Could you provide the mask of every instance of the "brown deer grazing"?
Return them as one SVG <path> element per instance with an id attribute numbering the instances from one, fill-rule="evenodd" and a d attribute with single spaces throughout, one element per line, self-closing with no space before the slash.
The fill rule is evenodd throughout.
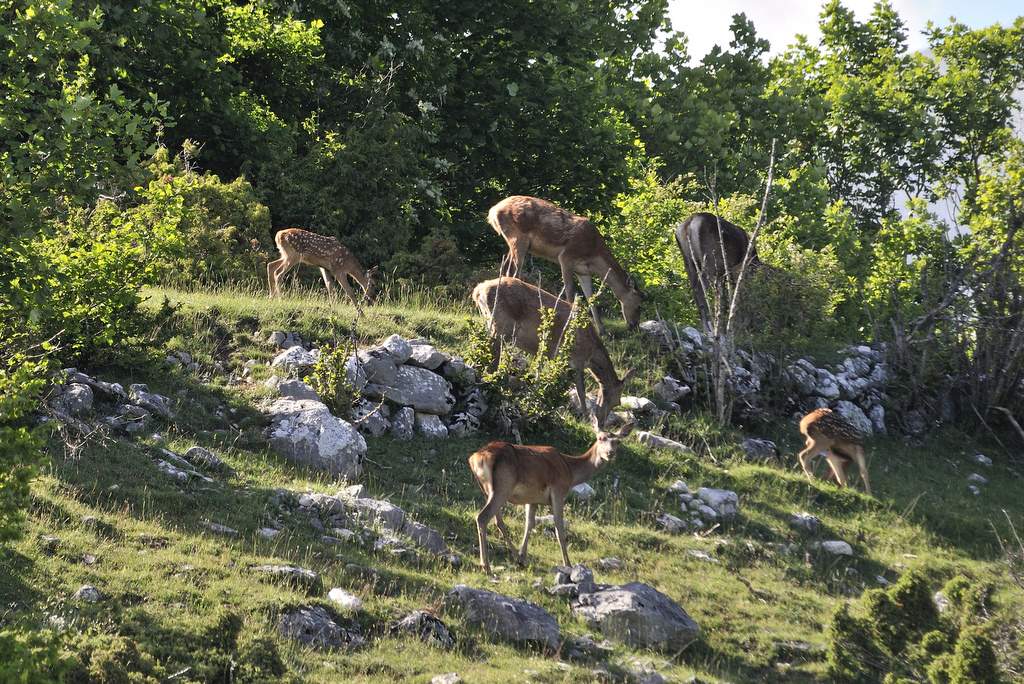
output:
<path id="1" fill-rule="evenodd" d="M 536 354 L 540 346 L 538 332 L 541 322 L 541 308 L 555 308 L 556 314 L 553 339 L 549 341 L 547 353 L 553 358 L 561 341 L 561 333 L 565 328 L 572 310 L 570 303 L 519 279 L 503 277 L 482 282 L 473 289 L 473 299 L 481 313 L 490 321 L 496 359 L 500 351 L 501 340 L 506 339 L 530 354 Z M 599 425 L 603 425 L 610 411 L 620 403 L 623 387 L 634 371 L 629 371 L 620 379 L 617 375 L 607 350 L 593 327 L 589 326 L 576 331 L 574 346 L 568 361 L 575 372 L 576 389 L 582 408 L 587 406 L 583 372 L 587 368 L 600 386 L 595 413 Z"/>
<path id="2" fill-rule="evenodd" d="M 503 263 L 502 275 L 518 276 L 528 252 L 559 264 L 562 273 L 564 298 L 571 302 L 575 297 L 574 274 L 578 277 L 582 291 L 590 303 L 593 296 L 593 277 L 606 282 L 620 302 L 624 319 L 631 329 L 638 325 L 642 297 L 634 282 L 614 257 L 597 229 L 588 219 L 571 213 L 545 200 L 527 196 L 511 196 L 494 205 L 488 212 L 488 222 L 505 240 L 509 247 L 507 266 Z M 596 307 L 591 304 L 593 320 L 598 330 L 603 330 Z"/>
<path id="3" fill-rule="evenodd" d="M 578 456 L 564 454 L 549 446 L 525 446 L 494 440 L 469 457 L 469 466 L 487 501 L 476 517 L 479 540 L 480 562 L 485 572 L 491 572 L 488 556 L 487 527 L 492 517 L 507 545 L 514 548 L 500 511 L 506 503 L 526 506 L 525 532 L 518 554 L 518 562 L 525 565 L 529 536 L 534 526 L 537 505 L 550 505 L 564 565 L 571 565 L 567 551 L 567 543 L 563 517 L 564 502 L 571 488 L 590 479 L 602 466 L 612 459 L 621 439 L 633 429 L 633 423 L 627 424 L 614 433 L 600 431 L 595 421 L 596 441 L 586 452 Z"/>
<path id="4" fill-rule="evenodd" d="M 368 301 L 372 296 L 372 279 L 376 268 L 367 271 L 353 254 L 334 237 L 321 235 L 297 228 L 289 228 L 278 231 L 275 236 L 275 242 L 279 250 L 281 258 L 268 263 L 267 268 L 270 297 L 280 294 L 279 284 L 282 277 L 302 262 L 319 268 L 329 294 L 333 294 L 332 276 L 337 281 L 354 304 L 359 305 L 359 301 L 356 297 L 347 279 L 349 275 L 360 285 Z"/>
<path id="5" fill-rule="evenodd" d="M 801 466 L 810 481 L 813 477 L 810 465 L 810 459 L 817 455 L 824 455 L 838 484 L 843 487 L 848 486 L 847 470 L 852 462 L 856 462 L 867 493 L 871 496 L 871 490 L 862 442 L 864 437 L 838 414 L 828 408 L 818 408 L 805 415 L 800 422 L 800 431 L 806 438 L 806 447 L 798 455 Z"/>
<path id="6" fill-rule="evenodd" d="M 710 316 L 706 286 L 722 287 L 727 271 L 734 284 L 738 275 L 750 241 L 746 232 L 734 224 L 709 213 L 701 212 L 689 217 L 676 226 L 674 232 L 677 245 L 682 254 L 692 292 L 704 327 L 710 329 Z M 753 248 L 747 268 L 759 268 L 763 265 Z"/>

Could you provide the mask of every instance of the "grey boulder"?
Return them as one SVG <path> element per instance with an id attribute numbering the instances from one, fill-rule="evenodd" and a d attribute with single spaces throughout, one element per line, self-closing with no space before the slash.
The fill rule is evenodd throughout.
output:
<path id="1" fill-rule="evenodd" d="M 448 593 L 446 601 L 448 605 L 461 611 L 467 624 L 483 630 L 492 637 L 514 643 L 536 645 L 551 651 L 556 651 L 560 643 L 559 627 L 554 617 L 541 607 L 519 598 L 510 597 L 485 590 L 475 589 L 459 584 Z"/>
<path id="2" fill-rule="evenodd" d="M 634 582 L 625 585 L 608 587 L 588 594 L 582 594 L 573 607 L 573 611 L 584 619 L 592 628 L 600 630 L 605 636 L 635 647 L 656 649 L 668 652 L 678 652 L 696 640 L 700 633 L 700 627 L 678 604 L 665 595 L 646 584 Z"/>
<path id="3" fill-rule="evenodd" d="M 389 634 L 396 635 L 408 634 L 414 636 L 426 643 L 444 649 L 451 649 L 455 644 L 455 639 L 447 625 L 433 614 L 423 610 L 416 610 L 389 626 L 388 630 Z"/>
<path id="4" fill-rule="evenodd" d="M 301 346 L 295 345 L 277 355 L 271 362 L 271 367 L 283 370 L 293 376 L 301 376 L 310 371 L 319 358 L 319 350 L 308 351 Z"/>
<path id="5" fill-rule="evenodd" d="M 399 405 L 412 407 L 418 412 L 443 415 L 450 413 L 455 404 L 451 386 L 445 379 L 427 369 L 404 365 L 398 367 L 394 381 L 389 383 L 380 383 L 372 380 L 364 389 L 363 393 L 370 398 L 379 399 L 384 398 Z"/>
<path id="6" fill-rule="evenodd" d="M 322 606 L 309 606 L 296 608 L 284 613 L 279 619 L 278 628 L 281 635 L 310 647 L 324 650 L 353 649 L 364 645 L 365 641 L 357 632 L 342 628 Z"/>
<path id="7" fill-rule="evenodd" d="M 311 400 L 278 399 L 267 409 L 273 421 L 269 433 L 269 440 L 273 449 L 289 460 L 321 470 L 346 479 L 353 479 L 359 476 L 362 470 L 362 459 L 367 449 L 366 441 L 351 424 L 332 415 L 325 404 Z"/>

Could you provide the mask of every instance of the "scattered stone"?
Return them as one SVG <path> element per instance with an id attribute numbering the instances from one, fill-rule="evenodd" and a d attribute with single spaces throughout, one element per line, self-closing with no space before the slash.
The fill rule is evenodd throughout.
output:
<path id="1" fill-rule="evenodd" d="M 69 414 L 78 417 L 83 415 L 92 410 L 94 399 L 94 395 L 92 389 L 89 385 L 82 383 L 71 383 L 65 387 L 61 393 L 55 398 L 55 405 Z"/>
<path id="2" fill-rule="evenodd" d="M 433 345 L 422 343 L 414 343 L 411 347 L 411 355 L 408 361 L 410 364 L 433 371 L 438 370 L 444 363 L 448 361 L 449 356 L 439 351 Z"/>
<path id="3" fill-rule="evenodd" d="M 639 323 L 639 331 L 646 336 L 658 347 L 665 350 L 671 350 L 674 346 L 674 339 L 668 324 L 662 320 L 650 320 Z"/>
<path id="4" fill-rule="evenodd" d="M 951 608 L 952 604 L 946 595 L 941 591 L 936 591 L 932 598 L 937 611 L 941 614 L 945 613 Z"/>
<path id="5" fill-rule="evenodd" d="M 288 565 L 259 565 L 252 568 L 253 571 L 275 579 L 284 580 L 290 584 L 312 590 L 319 590 L 321 584 L 319 575 L 315 572 L 304 568 Z"/>
<path id="6" fill-rule="evenodd" d="M 150 412 L 158 415 L 167 420 L 173 420 L 174 414 L 170 407 L 170 400 L 165 396 L 150 392 L 147 385 L 143 384 L 132 384 L 129 389 L 129 396 L 135 403 Z"/>
<path id="7" fill-rule="evenodd" d="M 980 496 L 981 492 L 980 488 L 974 484 L 970 484 L 966 487 L 970 493 L 975 496 Z"/>
<path id="8" fill-rule="evenodd" d="M 238 536 L 237 530 L 222 524 L 208 521 L 204 521 L 204 526 L 212 532 L 223 535 L 233 537 Z"/>
<path id="9" fill-rule="evenodd" d="M 286 350 L 296 346 L 305 346 L 303 340 L 296 332 L 273 331 L 267 338 L 267 342 L 279 349 Z"/>
<path id="10" fill-rule="evenodd" d="M 658 517 L 656 521 L 659 527 L 670 534 L 679 534 L 687 531 L 687 525 L 683 520 L 668 513 L 661 513 Z"/>
<path id="11" fill-rule="evenodd" d="M 363 610 L 363 603 L 360 598 L 340 588 L 334 587 L 328 593 L 328 599 L 344 611 L 355 613 Z"/>
<path id="12" fill-rule="evenodd" d="M 295 462 L 328 472 L 346 479 L 354 479 L 361 474 L 363 457 L 367 449 L 366 441 L 351 424 L 332 415 L 326 405 L 310 400 L 278 399 L 267 409 L 273 421 L 269 433 L 270 444 L 278 453 Z"/>
<path id="13" fill-rule="evenodd" d="M 180 483 L 186 483 L 192 478 L 189 472 L 179 468 L 165 460 L 157 459 L 154 463 L 160 472 Z"/>
<path id="14" fill-rule="evenodd" d="M 692 557 L 702 561 L 718 564 L 719 560 L 711 556 L 711 555 L 704 551 L 696 549 L 687 549 L 687 554 Z"/>
<path id="15" fill-rule="evenodd" d="M 789 520 L 790 527 L 796 530 L 810 535 L 814 535 L 818 534 L 821 528 L 821 520 L 813 515 L 805 512 L 801 512 L 792 515 Z"/>
<path id="16" fill-rule="evenodd" d="M 747 459 L 752 460 L 759 461 L 776 459 L 779 454 L 778 446 L 770 440 L 758 438 L 748 438 L 743 440 L 741 445 Z"/>
<path id="17" fill-rule="evenodd" d="M 231 470 L 223 460 L 207 449 L 199 446 L 193 446 L 183 454 L 183 458 L 194 466 L 205 468 L 216 471 L 229 471 Z"/>
<path id="18" fill-rule="evenodd" d="M 271 362 L 270 367 L 286 372 L 290 377 L 302 377 L 312 370 L 319 358 L 319 350 L 309 351 L 299 345 L 294 345 L 277 355 Z"/>
<path id="19" fill-rule="evenodd" d="M 87 603 L 96 603 L 103 599 L 103 595 L 96 587 L 89 585 L 83 585 L 77 590 L 73 596 L 73 598 L 79 601 Z"/>
<path id="20" fill-rule="evenodd" d="M 988 456 L 978 453 L 971 457 L 971 460 L 976 464 L 985 467 L 992 467 L 993 461 Z"/>
<path id="21" fill-rule="evenodd" d="M 400 440 L 410 440 L 414 438 L 415 412 L 411 407 L 404 407 L 397 410 L 391 422 L 391 434 L 393 438 Z"/>
<path id="22" fill-rule="evenodd" d="M 52 535 L 41 535 L 39 538 L 39 543 L 42 553 L 46 555 L 54 555 L 59 548 L 61 541 L 59 537 Z"/>
<path id="23" fill-rule="evenodd" d="M 825 541 L 821 543 L 821 549 L 833 555 L 853 556 L 853 550 L 850 544 L 844 541 L 836 540 L 832 540 L 830 541 Z"/>
<path id="24" fill-rule="evenodd" d="M 867 414 L 871 422 L 874 431 L 879 434 L 886 434 L 887 430 L 885 422 L 885 408 L 880 404 L 874 404 L 869 410 Z"/>
<path id="25" fill-rule="evenodd" d="M 356 631 L 342 628 L 322 606 L 307 606 L 293 609 L 283 614 L 278 622 L 278 628 L 281 635 L 317 649 L 331 650 L 344 648 L 350 650 L 363 646 L 365 641 Z"/>
<path id="26" fill-rule="evenodd" d="M 451 672 L 449 673 L 441 674 L 434 676 L 431 680 L 431 684 L 458 684 L 464 680 L 455 672 Z"/>
<path id="27" fill-rule="evenodd" d="M 83 564 L 90 566 L 95 565 L 98 559 L 95 555 L 86 553 L 82 555 L 82 560 Z"/>
<path id="28" fill-rule="evenodd" d="M 671 376 L 665 376 L 653 386 L 652 390 L 656 398 L 663 403 L 667 404 L 676 403 L 692 393 L 692 389 Z"/>
<path id="29" fill-rule="evenodd" d="M 988 479 L 978 473 L 972 473 L 967 477 L 967 481 L 972 484 L 984 486 L 988 483 Z"/>
<path id="30" fill-rule="evenodd" d="M 584 482 L 575 486 L 570 489 L 570 494 L 581 500 L 586 501 L 592 499 L 596 494 L 596 490 L 589 484 Z"/>
<path id="31" fill-rule="evenodd" d="M 346 487 L 338 492 L 337 496 L 349 499 L 356 499 L 369 498 L 367 488 L 362 484 L 355 484 Z"/>
<path id="32" fill-rule="evenodd" d="M 621 571 L 625 569 L 625 563 L 617 557 L 606 557 L 598 560 L 596 564 L 599 569 L 606 572 Z"/>
<path id="33" fill-rule="evenodd" d="M 415 421 L 416 431 L 420 434 L 429 439 L 443 439 L 448 437 L 448 429 L 438 415 L 427 413 L 422 413 L 418 411 L 415 414 Z"/>
<path id="34" fill-rule="evenodd" d="M 709 507 L 724 521 L 732 520 L 738 513 L 739 504 L 738 495 L 734 492 L 729 490 L 701 487 L 697 492 L 697 496 Z"/>
<path id="35" fill-rule="evenodd" d="M 678 442 L 647 431 L 638 431 L 635 433 L 637 441 L 649 447 L 673 450 L 681 453 L 692 454 L 693 450 L 689 447 Z"/>
<path id="36" fill-rule="evenodd" d="M 593 628 L 598 629 L 607 636 L 631 646 L 643 648 L 652 648 L 673 653 L 683 650 L 700 635 L 700 627 L 676 602 L 647 584 L 634 582 L 625 585 L 603 588 L 589 594 L 582 594 L 577 603 L 573 604 L 573 612 L 580 616 Z"/>
<path id="37" fill-rule="evenodd" d="M 369 498 L 350 499 L 350 504 L 355 510 L 359 518 L 369 523 L 393 532 L 401 532 L 405 523 L 406 515 L 404 510 L 387 501 Z"/>
<path id="38" fill-rule="evenodd" d="M 459 357 L 451 357 L 441 368 L 442 375 L 448 380 L 457 385 L 465 387 L 475 385 L 479 380 L 478 375 L 474 369 L 468 365 Z"/>
<path id="39" fill-rule="evenodd" d="M 399 405 L 412 407 L 419 413 L 446 415 L 450 413 L 455 404 L 455 400 L 450 383 L 440 376 L 424 368 L 403 365 L 398 367 L 395 379 L 387 384 L 372 380 L 362 391 L 365 396 L 378 400 L 384 398 Z"/>
<path id="40" fill-rule="evenodd" d="M 317 401 L 321 401 L 319 394 L 307 383 L 298 379 L 285 379 L 279 381 L 276 385 L 276 390 L 281 397 L 296 399 L 308 399 Z"/>
<path id="41" fill-rule="evenodd" d="M 680 480 L 675 480 L 668 488 L 668 492 L 681 495 L 690 493 L 689 487 L 684 481 Z"/>
<path id="42" fill-rule="evenodd" d="M 391 425 L 389 420 L 390 410 L 386 404 L 368 401 L 360 398 L 353 406 L 352 413 L 352 419 L 358 430 L 363 434 L 374 437 L 379 437 L 386 433 Z"/>
<path id="43" fill-rule="evenodd" d="M 280 530 L 268 527 L 263 527 L 258 530 L 258 534 L 265 539 L 272 539 L 280 534 Z"/>
<path id="44" fill-rule="evenodd" d="M 467 412 L 461 412 L 454 415 L 448 426 L 448 432 L 450 436 L 458 438 L 463 438 L 474 434 L 480 430 L 480 419 L 474 414 Z"/>
<path id="45" fill-rule="evenodd" d="M 653 413 L 657 410 L 656 404 L 649 399 L 643 397 L 633 396 L 623 396 L 620 400 L 620 405 L 630 411 L 640 415 L 645 415 Z"/>
<path id="46" fill-rule="evenodd" d="M 519 598 L 513 598 L 485 590 L 474 589 L 459 583 L 447 595 L 448 604 L 461 610 L 468 625 L 482 629 L 492 637 L 515 643 L 533 644 L 541 646 L 550 651 L 556 651 L 560 643 L 560 632 L 556 620 L 543 608 Z"/>
<path id="47" fill-rule="evenodd" d="M 426 643 L 444 649 L 452 649 L 455 644 L 455 639 L 447 625 L 433 614 L 423 610 L 416 610 L 389 626 L 388 633 L 392 635 L 407 634 L 415 636 Z"/>

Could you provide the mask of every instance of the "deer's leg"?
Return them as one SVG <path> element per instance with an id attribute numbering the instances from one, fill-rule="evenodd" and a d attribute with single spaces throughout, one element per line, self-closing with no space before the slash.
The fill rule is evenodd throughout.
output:
<path id="1" fill-rule="evenodd" d="M 329 296 L 332 296 L 334 293 L 334 288 L 331 280 L 332 276 L 327 269 L 321 267 L 320 270 L 323 279 Z"/>
<path id="2" fill-rule="evenodd" d="M 574 300 L 576 295 L 575 288 L 575 274 L 570 260 L 563 251 L 559 255 L 557 260 L 559 264 L 563 281 L 563 288 L 560 293 L 560 297 L 570 302 Z"/>
<path id="3" fill-rule="evenodd" d="M 529 537 L 535 524 L 536 508 L 536 504 L 526 504 L 525 509 L 525 528 L 521 545 L 519 551 L 519 561 L 521 565 L 526 565 L 527 552 Z"/>
<path id="4" fill-rule="evenodd" d="M 578 369 L 575 374 L 575 387 L 580 403 L 582 415 L 586 416 L 588 412 L 588 406 L 585 385 L 585 378 L 583 369 Z"/>
<path id="5" fill-rule="evenodd" d="M 801 466 L 808 480 L 813 482 L 813 474 L 810 465 L 810 459 L 818 452 L 818 446 L 812 438 L 808 437 L 806 443 L 805 449 L 798 453 L 798 458 Z"/>
<path id="6" fill-rule="evenodd" d="M 565 494 L 552 491 L 551 496 L 551 505 L 557 539 L 561 550 L 564 566 L 570 566 L 571 564 L 567 551 L 567 540 L 564 526 L 563 513 Z"/>
<path id="7" fill-rule="evenodd" d="M 524 262 L 528 253 L 529 248 L 529 244 L 527 240 L 520 238 L 510 238 L 507 240 L 509 248 L 507 271 L 504 275 L 513 277 L 517 277 L 521 271 Z"/>
<path id="8" fill-rule="evenodd" d="M 495 523 L 507 547 L 508 547 L 511 553 L 515 546 L 511 538 L 510 532 L 505 524 L 501 511 L 499 510 L 495 516 Z"/>
<path id="9" fill-rule="evenodd" d="M 872 495 L 863 447 L 857 446 L 854 450 L 853 459 L 857 464 L 860 474 L 865 486 L 866 493 L 870 496 Z"/>
<path id="10" fill-rule="evenodd" d="M 337 273 L 334 275 L 350 300 L 356 307 L 358 310 L 359 306 L 359 301 L 348 280 L 347 274 L 343 272 L 339 274 Z"/>
<path id="11" fill-rule="evenodd" d="M 593 299 L 593 279 L 591 275 L 578 275 L 580 287 L 589 304 L 589 308 L 594 326 L 598 333 L 602 335 L 604 334 L 603 324 L 596 304 Z"/>
<path id="12" fill-rule="evenodd" d="M 280 294 L 280 282 L 283 277 L 296 266 L 300 263 L 298 258 L 293 259 L 286 255 L 280 260 L 282 262 L 278 267 L 273 277 L 275 294 Z"/>
<path id="13" fill-rule="evenodd" d="M 267 263 L 268 286 L 270 291 L 270 296 L 272 297 L 276 294 L 277 286 L 277 269 L 286 261 L 283 257 Z"/>
<path id="14" fill-rule="evenodd" d="M 846 473 L 847 459 L 830 449 L 826 453 L 826 459 L 840 487 L 846 487 L 848 483 Z"/>
<path id="15" fill-rule="evenodd" d="M 476 517 L 480 554 L 480 562 L 482 567 L 485 572 L 490 573 L 491 570 L 488 558 L 487 527 L 491 519 L 499 512 L 503 502 L 499 500 L 493 487 L 483 508 L 479 511 Z"/>

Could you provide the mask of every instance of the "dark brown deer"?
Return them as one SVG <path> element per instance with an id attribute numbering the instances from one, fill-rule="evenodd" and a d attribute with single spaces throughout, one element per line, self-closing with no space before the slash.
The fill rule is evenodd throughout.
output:
<path id="1" fill-rule="evenodd" d="M 525 529 L 518 555 L 519 562 L 525 565 L 529 536 L 535 523 L 537 505 L 550 505 L 564 565 L 571 565 L 567 551 L 567 542 L 563 516 L 564 502 L 571 488 L 588 480 L 604 465 L 612 459 L 621 439 L 633 429 L 633 423 L 627 424 L 614 433 L 600 431 L 595 421 L 596 442 L 584 453 L 577 456 L 564 454 L 549 446 L 525 446 L 502 441 L 491 442 L 469 457 L 469 466 L 486 499 L 486 503 L 476 516 L 481 565 L 485 572 L 491 572 L 488 555 L 487 527 L 492 517 L 509 548 L 515 548 L 502 518 L 502 508 L 507 503 L 525 506 Z"/>
<path id="2" fill-rule="evenodd" d="M 528 252 L 558 264 L 562 273 L 564 298 L 571 302 L 575 297 L 574 275 L 579 278 L 580 287 L 589 301 L 593 299 L 593 277 L 606 282 L 620 302 L 624 319 L 630 328 L 637 327 L 642 297 L 634 282 L 614 257 L 596 227 L 587 218 L 573 214 L 545 200 L 527 196 L 511 196 L 494 205 L 488 212 L 488 222 L 505 240 L 509 247 L 507 263 L 503 265 L 502 275 L 518 276 Z M 591 309 L 595 326 L 601 331 L 601 322 L 596 308 L 592 304 Z"/>
<path id="3" fill-rule="evenodd" d="M 703 326 L 706 330 L 711 328 L 711 321 L 706 287 L 722 288 L 727 276 L 735 283 L 747 251 L 750 240 L 746 232 L 735 224 L 702 211 L 689 217 L 676 226 L 674 233 L 677 245 L 682 254 L 691 288 Z M 754 248 L 751 252 L 748 268 L 763 268 Z"/>
<path id="4" fill-rule="evenodd" d="M 337 281 L 350 299 L 358 307 L 359 303 L 347 278 L 352 277 L 361 287 L 367 300 L 372 297 L 372 279 L 376 269 L 366 270 L 352 253 L 334 237 L 321 235 L 297 228 L 289 228 L 278 231 L 275 236 L 275 242 L 279 250 L 281 258 L 268 263 L 267 268 L 270 297 L 280 294 L 279 284 L 282 277 L 299 264 L 305 263 L 319 268 L 329 294 L 333 294 L 332 276 Z"/>
<path id="5" fill-rule="evenodd" d="M 547 353 L 553 358 L 561 341 L 560 332 L 564 330 L 572 310 L 572 304 L 517 278 L 503 277 L 482 282 L 475 287 L 472 296 L 479 310 L 490 322 L 495 345 L 495 357 L 499 353 L 501 340 L 505 339 L 531 354 L 536 354 L 540 346 L 538 331 L 541 323 L 541 308 L 556 309 L 553 339 L 548 342 Z M 599 385 L 599 391 L 595 413 L 599 425 L 603 425 L 610 411 L 619 404 L 623 388 L 633 371 L 627 371 L 621 380 L 617 375 L 607 350 L 594 328 L 590 325 L 576 331 L 573 349 L 568 360 L 575 372 L 576 388 L 582 407 L 587 407 L 583 371 L 588 368 Z"/>
<path id="6" fill-rule="evenodd" d="M 806 476 L 810 481 L 813 477 L 810 465 L 810 459 L 817 455 L 824 455 L 831 469 L 833 477 L 840 486 L 845 487 L 848 482 L 847 471 L 853 461 L 857 463 L 867 494 L 871 496 L 871 490 L 863 446 L 863 436 L 837 413 L 827 408 L 819 408 L 808 413 L 800 420 L 800 431 L 806 438 L 806 447 L 797 455 Z"/>

